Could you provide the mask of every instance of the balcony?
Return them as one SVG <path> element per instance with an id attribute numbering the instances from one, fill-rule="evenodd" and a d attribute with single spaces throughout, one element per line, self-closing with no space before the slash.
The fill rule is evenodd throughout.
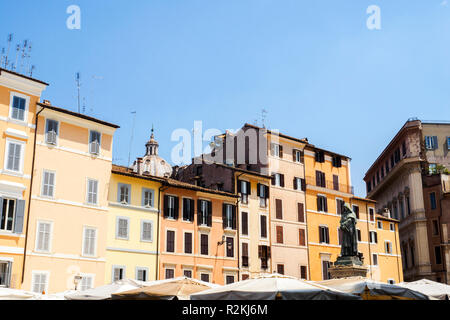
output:
<path id="1" fill-rule="evenodd" d="M 316 181 L 316 177 L 308 176 L 307 176 L 305 180 L 307 185 L 311 185 L 337 191 L 345 193 L 354 194 L 354 187 L 349 185 L 336 183 L 333 181 L 328 180 L 324 181 L 322 181 L 322 184 L 316 183 L 319 181 Z"/>

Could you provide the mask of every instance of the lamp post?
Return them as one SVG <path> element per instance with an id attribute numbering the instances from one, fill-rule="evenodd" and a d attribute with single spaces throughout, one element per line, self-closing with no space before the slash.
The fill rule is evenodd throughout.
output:
<path id="1" fill-rule="evenodd" d="M 77 287 L 81 280 L 82 280 L 82 276 L 77 274 L 77 275 L 74 276 L 75 292 L 77 289 Z"/>

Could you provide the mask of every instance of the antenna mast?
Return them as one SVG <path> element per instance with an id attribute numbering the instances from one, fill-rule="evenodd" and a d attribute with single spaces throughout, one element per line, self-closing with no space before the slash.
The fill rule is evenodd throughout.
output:
<path id="1" fill-rule="evenodd" d="M 127 167 L 130 167 L 130 162 L 132 146 L 133 142 L 134 134 L 135 121 L 136 115 L 136 111 L 132 111 L 131 114 L 133 114 L 132 131 L 130 141 L 129 151 Z"/>
<path id="2" fill-rule="evenodd" d="M 15 71 L 18 65 L 19 54 L 20 50 L 20 46 L 18 43 L 16 46 L 16 55 L 15 62 L 12 66 L 10 70 Z"/>
<path id="3" fill-rule="evenodd" d="M 78 113 L 80 113 L 80 74 L 78 71 L 76 74 L 77 91 L 77 96 L 78 98 L 77 97 L 78 105 Z"/>
<path id="4" fill-rule="evenodd" d="M 261 115 L 262 127 L 265 128 L 265 122 L 266 116 L 268 112 L 263 108 L 261 112 Z"/>
<path id="5" fill-rule="evenodd" d="M 6 55 L 4 63 L 4 67 L 7 68 L 9 63 L 9 58 L 8 60 L 9 54 L 9 52 L 12 40 L 13 40 L 13 34 L 9 34 L 7 39 L 8 45 L 6 53 Z"/>

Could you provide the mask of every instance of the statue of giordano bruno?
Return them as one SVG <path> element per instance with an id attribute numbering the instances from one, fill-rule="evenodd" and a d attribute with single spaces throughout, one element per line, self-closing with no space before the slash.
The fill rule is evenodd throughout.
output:
<path id="1" fill-rule="evenodd" d="M 356 227 L 357 221 L 357 217 L 356 215 L 347 203 L 343 207 L 341 211 L 340 230 L 342 231 L 341 254 L 337 260 L 336 264 L 347 264 L 351 263 L 362 264 L 361 258 L 361 254 L 358 253 L 357 242 L 357 232 Z"/>

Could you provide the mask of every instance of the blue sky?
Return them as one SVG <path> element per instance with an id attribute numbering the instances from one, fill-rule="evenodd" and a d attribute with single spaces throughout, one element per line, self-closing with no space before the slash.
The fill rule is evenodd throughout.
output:
<path id="1" fill-rule="evenodd" d="M 6 46 L 7 33 L 14 33 L 14 43 L 28 38 L 33 44 L 32 63 L 36 66 L 35 77 L 51 84 L 42 96 L 55 105 L 77 111 L 75 72 L 80 71 L 82 79 L 81 95 L 86 99 L 86 114 L 121 125 L 115 137 L 113 162 L 126 165 L 130 146 L 132 111 L 137 112 L 134 140 L 131 146 L 131 159 L 142 155 L 153 123 L 160 146 L 160 154 L 169 161 L 172 148 L 178 143 L 170 140 L 172 131 L 178 128 L 192 129 L 195 120 L 203 120 L 203 128 L 236 129 L 248 122 L 260 121 L 262 108 L 268 111 L 266 123 L 268 127 L 296 137 L 306 137 L 317 146 L 350 156 L 352 160 L 352 178 L 357 195 L 365 196 L 363 176 L 373 161 L 409 117 L 431 120 L 450 120 L 450 4 L 442 0 L 404 1 L 324 0 L 320 1 L 280 0 L 199 0 L 67 1 L 0 1 L 0 47 Z M 73 3 L 81 8 L 81 30 L 68 30 L 66 8 Z M 381 9 L 381 30 L 368 30 L 366 25 L 368 5 L 378 5 Z"/>

